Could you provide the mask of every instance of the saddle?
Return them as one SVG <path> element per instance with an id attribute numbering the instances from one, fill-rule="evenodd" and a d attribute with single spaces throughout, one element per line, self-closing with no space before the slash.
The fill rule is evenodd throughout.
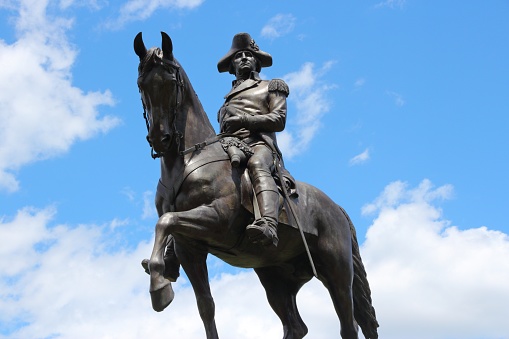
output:
<path id="1" fill-rule="evenodd" d="M 254 192 L 251 180 L 248 172 L 244 166 L 243 168 L 243 172 L 241 176 L 241 205 L 249 212 L 254 215 L 256 214 L 255 207 L 256 200 L 254 198 Z M 279 192 L 279 222 L 297 229 L 298 225 L 290 211 L 288 206 L 288 202 L 282 192 L 282 186 L 278 177 L 274 176 Z M 295 188 L 289 190 L 294 193 L 286 195 L 291 199 L 299 197 Z M 285 182 L 288 182 L 291 184 L 295 185 L 295 182 L 292 183 L 288 177 L 284 177 Z M 286 183 L 284 188 L 288 187 Z"/>
<path id="2" fill-rule="evenodd" d="M 255 195 L 250 177 L 245 165 L 248 159 L 253 153 L 250 147 L 242 141 L 235 137 L 227 137 L 220 140 L 224 150 L 229 156 L 232 167 L 238 168 L 242 171 L 241 180 L 241 205 L 253 215 L 257 214 L 257 205 Z M 272 175 L 278 188 L 279 194 L 279 223 L 285 224 L 294 228 L 298 228 L 297 223 L 289 208 L 287 199 L 296 199 L 298 196 L 296 182 L 294 178 L 284 166 L 281 160 L 281 153 L 277 152 L 278 161 L 275 162 L 279 168 L 274 168 Z"/>

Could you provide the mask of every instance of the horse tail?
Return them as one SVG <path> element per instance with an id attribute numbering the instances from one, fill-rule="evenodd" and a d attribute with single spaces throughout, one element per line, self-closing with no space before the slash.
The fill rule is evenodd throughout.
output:
<path id="1" fill-rule="evenodd" d="M 340 207 L 348 221 L 351 232 L 353 266 L 354 270 L 353 286 L 354 316 L 366 339 L 378 339 L 378 334 L 377 329 L 379 325 L 376 319 L 375 309 L 372 305 L 371 292 L 367 278 L 367 276 L 360 254 L 355 228 L 350 218 L 344 209 Z"/>

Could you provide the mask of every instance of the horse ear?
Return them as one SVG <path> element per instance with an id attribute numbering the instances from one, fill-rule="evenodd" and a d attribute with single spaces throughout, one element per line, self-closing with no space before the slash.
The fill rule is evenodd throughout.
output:
<path id="1" fill-rule="evenodd" d="M 164 57 L 165 57 L 168 59 L 173 60 L 173 46 L 171 38 L 169 37 L 167 33 L 163 32 L 161 32 L 162 40 L 162 48 Z"/>
<path id="2" fill-rule="evenodd" d="M 139 57 L 141 61 L 145 56 L 147 52 L 147 50 L 143 41 L 142 36 L 142 32 L 139 32 L 136 36 L 134 40 L 134 50 L 135 52 Z"/>

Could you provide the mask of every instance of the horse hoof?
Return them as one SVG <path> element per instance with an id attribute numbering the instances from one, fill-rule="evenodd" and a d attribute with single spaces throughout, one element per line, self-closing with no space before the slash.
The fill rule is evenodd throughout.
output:
<path id="1" fill-rule="evenodd" d="M 161 312 L 173 301 L 174 297 L 174 292 L 172 288 L 171 284 L 168 280 L 163 286 L 156 289 L 150 289 L 151 300 L 153 309 L 157 312 Z"/>

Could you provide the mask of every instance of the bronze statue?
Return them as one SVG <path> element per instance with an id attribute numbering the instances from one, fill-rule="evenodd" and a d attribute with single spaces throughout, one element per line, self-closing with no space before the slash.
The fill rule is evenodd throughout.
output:
<path id="1" fill-rule="evenodd" d="M 218 118 L 222 133 L 231 133 L 251 147 L 252 152 L 247 163 L 247 169 L 252 182 L 261 216 L 246 228 L 246 233 L 253 241 L 276 246 L 278 242 L 277 229 L 279 209 L 279 194 L 277 186 L 273 178 L 275 157 L 279 155 L 275 132 L 283 131 L 286 121 L 286 98 L 289 94 L 289 88 L 283 80 L 277 79 L 271 81 L 261 80 L 258 74 L 262 67 L 268 67 L 272 65 L 272 56 L 260 49 L 248 33 L 241 33 L 234 36 L 230 50 L 218 63 L 219 72 L 229 72 L 235 75 L 236 79 L 232 84 L 232 88 L 225 98 L 225 102 L 219 111 Z"/>
<path id="2" fill-rule="evenodd" d="M 273 59 L 267 53 L 261 52 L 246 33 L 235 36 L 230 52 L 218 64 L 219 71 L 233 71 L 242 82 L 238 86 L 250 87 L 253 94 L 248 90 L 243 91 L 251 103 L 237 104 L 234 100 L 242 101 L 233 89 L 219 113 L 222 134 L 217 136 L 184 70 L 174 56 L 172 42 L 168 35 L 162 31 L 162 47 L 147 50 L 139 32 L 134 41 L 134 49 L 140 59 L 138 83 L 148 130 L 147 138 L 152 148 L 152 156 L 161 158 L 161 173 L 156 196 L 156 206 L 160 217 L 156 226 L 154 248 L 149 261 L 144 261 L 150 276 L 150 293 L 154 310 L 163 311 L 175 297 L 170 281 L 176 279 L 175 272 L 171 273 L 166 269 L 178 259 L 192 284 L 207 339 L 218 338 L 214 317 L 214 303 L 210 290 L 206 262 L 208 252 L 232 265 L 254 269 L 266 291 L 269 303 L 282 322 L 284 329 L 284 338 L 303 338 L 308 331 L 297 310 L 296 295 L 300 288 L 316 274 L 329 291 L 341 325 L 341 338 L 358 338 L 358 324 L 367 339 L 378 338 L 375 312 L 371 302 L 371 293 L 360 255 L 354 227 L 345 211 L 316 187 L 297 181 L 298 195 L 287 191 L 295 188 L 279 174 L 279 188 L 274 188 L 267 175 L 269 171 L 272 179 L 273 171 L 281 174 L 281 161 L 273 133 L 285 127 L 287 86 L 281 81 L 263 81 L 258 79 L 256 73 L 262 67 L 269 67 Z M 224 146 L 231 143 L 246 153 L 247 164 L 236 162 L 234 167 Z M 278 123 L 267 122 L 264 117 L 273 113 L 274 106 L 261 107 L 258 96 L 270 96 L 276 106 Z M 259 208 L 260 216 L 255 218 L 257 204 L 268 205 L 280 200 L 279 191 L 287 198 L 281 210 L 279 203 L 262 214 L 263 206 Z M 265 162 L 254 169 L 248 164 L 256 155 L 262 149 L 260 156 Z M 268 217 L 279 220 L 277 227 L 268 223 L 256 221 Z M 270 192 L 270 196 L 257 199 L 264 190 Z M 247 225 L 254 225 L 255 231 L 250 231 Z M 282 213 L 274 216 L 274 209 Z"/>

